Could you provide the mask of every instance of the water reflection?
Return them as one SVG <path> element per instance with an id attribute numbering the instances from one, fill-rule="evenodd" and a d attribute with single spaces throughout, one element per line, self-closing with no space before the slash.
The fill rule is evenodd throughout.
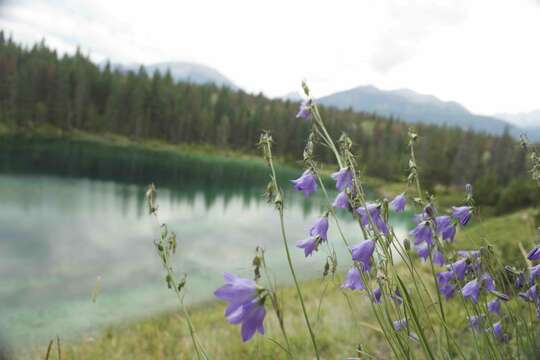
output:
<path id="1" fill-rule="evenodd" d="M 166 288 L 159 261 L 154 252 L 152 241 L 158 229 L 152 217 L 147 215 L 143 196 L 146 184 L 153 180 L 157 183 L 160 218 L 178 235 L 178 252 L 174 260 L 178 270 L 189 274 L 189 301 L 194 302 L 210 298 L 213 290 L 221 283 L 221 275 L 225 270 L 251 277 L 250 262 L 255 246 L 265 246 L 269 264 L 279 281 L 288 282 L 279 232 L 279 224 L 275 211 L 263 201 L 261 194 L 267 180 L 266 169 L 258 163 L 237 161 L 219 162 L 207 157 L 182 157 L 165 154 L 158 155 L 137 150 L 99 147 L 81 144 L 21 142 L 17 145 L 4 142 L 0 157 L 0 198 L 0 329 L 11 343 L 44 341 L 57 334 L 63 337 L 80 336 L 109 323 L 145 316 L 175 306 L 175 298 Z M 323 199 L 315 197 L 307 201 L 298 193 L 286 193 L 286 225 L 291 243 L 304 238 L 311 223 L 322 211 Z M 312 258 L 304 259 L 300 250 L 293 249 L 294 258 L 302 278 L 320 276 L 326 255 L 324 249 Z M 338 252 L 342 271 L 348 265 L 347 256 L 335 229 L 331 226 L 328 237 Z M 343 229 L 352 243 L 360 240 L 359 227 L 344 216 Z M 100 293 L 95 304 L 90 299 L 97 277 L 101 278 Z M 295 175 L 295 171 L 283 167 L 284 180 Z M 403 234 L 403 220 L 398 218 L 393 221 Z"/>

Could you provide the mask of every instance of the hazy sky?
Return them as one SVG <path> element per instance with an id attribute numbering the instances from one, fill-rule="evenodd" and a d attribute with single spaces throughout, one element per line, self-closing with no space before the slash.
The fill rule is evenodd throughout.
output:
<path id="1" fill-rule="evenodd" d="M 270 96 L 278 96 L 299 89 L 300 79 L 306 78 L 317 97 L 360 85 L 373 84 L 384 89 L 407 87 L 422 93 L 434 94 L 444 100 L 456 100 L 478 113 L 517 112 L 540 108 L 540 0 L 431 0 L 401 1 L 395 0 L 317 1 L 279 0 L 267 1 L 155 0 L 151 1 L 123 0 L 0 0 L 0 27 L 13 35 L 15 40 L 29 45 L 44 38 L 49 45 L 61 51 L 73 52 L 77 44 L 97 62 L 107 58 L 115 62 L 129 62 L 194 61 L 214 67 L 249 92 L 261 91 Z"/>

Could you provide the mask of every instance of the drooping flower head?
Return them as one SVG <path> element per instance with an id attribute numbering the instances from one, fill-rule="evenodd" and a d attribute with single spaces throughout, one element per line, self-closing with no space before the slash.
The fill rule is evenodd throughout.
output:
<path id="1" fill-rule="evenodd" d="M 454 239 L 456 234 L 456 225 L 452 224 L 443 230 L 441 234 L 442 235 L 442 239 L 449 242 L 453 242 Z"/>
<path id="2" fill-rule="evenodd" d="M 470 298 L 474 304 L 478 304 L 479 291 L 480 293 L 481 286 L 480 282 L 475 278 L 467 283 L 461 290 L 462 294 L 465 299 L 469 299 Z"/>
<path id="3" fill-rule="evenodd" d="M 313 193 L 317 190 L 317 185 L 315 177 L 313 173 L 310 169 L 306 169 L 299 179 L 289 181 L 294 185 L 295 189 L 299 191 L 303 191 L 305 196 L 307 197 Z"/>
<path id="4" fill-rule="evenodd" d="M 311 100 L 304 100 L 301 104 L 298 112 L 296 116 L 296 118 L 301 118 L 305 120 L 308 120 L 311 114 Z"/>
<path id="5" fill-rule="evenodd" d="M 296 243 L 296 247 L 300 248 L 305 250 L 304 251 L 305 257 L 311 256 L 313 252 L 316 251 L 320 243 L 320 238 L 314 237 L 310 237 L 304 240 L 301 240 Z"/>
<path id="6" fill-rule="evenodd" d="M 416 227 L 416 228 L 409 233 L 415 237 L 415 244 L 417 245 L 423 243 L 421 242 L 426 242 L 427 244 L 432 245 L 433 243 L 433 234 L 429 221 L 421 221 Z"/>
<path id="7" fill-rule="evenodd" d="M 488 311 L 496 314 L 499 315 L 500 313 L 501 306 L 500 301 L 498 298 L 492 299 L 494 300 L 489 301 L 487 305 Z"/>
<path id="8" fill-rule="evenodd" d="M 382 291 L 381 291 L 380 287 L 377 287 L 377 288 L 373 290 L 373 298 L 372 300 L 374 304 L 381 304 Z"/>
<path id="9" fill-rule="evenodd" d="M 440 250 L 436 249 L 435 249 L 433 253 L 433 258 L 432 256 L 433 263 L 437 265 L 442 266 L 445 264 L 445 260 L 444 255 Z"/>
<path id="10" fill-rule="evenodd" d="M 486 272 L 481 275 L 480 280 L 485 288 L 490 291 L 494 291 L 496 290 L 494 281 L 490 274 Z"/>
<path id="11" fill-rule="evenodd" d="M 472 215 L 472 207 L 466 206 L 462 206 L 460 207 L 453 207 L 452 210 L 453 208 L 452 216 L 457 219 L 460 223 L 461 225 L 466 226 L 469 221 Z"/>
<path id="12" fill-rule="evenodd" d="M 429 244 L 428 244 L 424 242 L 417 245 L 415 245 L 415 249 L 419 257 L 421 257 L 423 261 L 427 261 L 425 260 L 429 257 L 430 249 Z"/>
<path id="13" fill-rule="evenodd" d="M 315 222 L 310 229 L 309 234 L 310 236 L 315 237 L 319 237 L 324 241 L 328 240 L 327 239 L 327 234 L 329 225 L 327 216 L 323 216 L 318 219 Z"/>
<path id="14" fill-rule="evenodd" d="M 343 168 L 338 171 L 331 174 L 332 180 L 333 178 L 336 182 L 336 188 L 338 191 L 342 191 L 346 189 L 351 187 L 352 185 L 353 174 L 351 170 L 347 167 L 348 168 Z"/>
<path id="15" fill-rule="evenodd" d="M 349 201 L 347 193 L 345 191 L 341 191 L 336 197 L 332 205 L 332 207 L 337 208 L 348 209 L 349 207 Z"/>
<path id="16" fill-rule="evenodd" d="M 446 272 L 441 272 L 436 274 L 437 281 L 439 285 L 441 285 L 448 284 L 455 276 L 454 272 L 452 271 L 444 271 Z"/>
<path id="17" fill-rule="evenodd" d="M 263 322 L 266 314 L 264 306 L 265 297 L 260 298 L 256 282 L 252 280 L 238 277 L 225 272 L 224 277 L 226 284 L 215 291 L 214 294 L 217 298 L 230 302 L 225 311 L 225 315 L 230 324 L 241 324 L 241 333 L 243 341 L 249 341 L 257 330 L 260 334 L 264 334 L 264 327 Z"/>
<path id="18" fill-rule="evenodd" d="M 519 295 L 521 298 L 527 301 L 536 303 L 537 305 L 540 304 L 540 297 L 537 290 L 537 285 L 533 285 L 525 292 L 520 292 Z"/>
<path id="19" fill-rule="evenodd" d="M 365 206 L 361 206 L 356 209 L 357 213 L 360 215 L 362 224 L 366 226 L 370 224 L 370 218 L 379 231 L 386 235 L 388 234 L 388 228 L 386 224 L 382 218 L 380 212 L 380 205 L 375 203 L 369 203 Z"/>
<path id="20" fill-rule="evenodd" d="M 406 206 L 407 200 L 405 193 L 400 193 L 402 194 L 397 195 L 389 204 L 392 209 L 397 212 L 403 212 Z"/>
<path id="21" fill-rule="evenodd" d="M 536 276 L 537 277 L 540 277 L 540 264 L 539 264 L 529 268 L 530 275 L 529 276 L 529 282 L 530 286 L 534 285 Z"/>
<path id="22" fill-rule="evenodd" d="M 476 278 L 470 281 L 463 287 L 461 291 L 465 299 L 471 298 L 474 304 L 478 304 L 478 299 L 481 289 L 484 288 L 491 291 L 495 291 L 495 285 L 493 280 L 491 276 L 487 273 L 483 273 L 480 278 Z"/>
<path id="23" fill-rule="evenodd" d="M 449 300 L 454 295 L 456 287 L 455 285 L 448 283 L 446 283 L 441 285 L 440 284 L 439 289 L 440 293 L 444 296 L 446 300 Z"/>
<path id="24" fill-rule="evenodd" d="M 355 246 L 351 247 L 352 257 L 353 260 L 359 262 L 363 271 L 369 272 L 371 267 L 370 262 L 371 257 L 373 254 L 375 247 L 375 242 L 368 239 L 361 242 Z"/>
<path id="25" fill-rule="evenodd" d="M 450 268 L 455 276 L 460 280 L 464 280 L 465 274 L 467 270 L 467 259 L 462 259 L 450 264 Z"/>
<path id="26" fill-rule="evenodd" d="M 438 233 L 440 233 L 445 230 L 445 229 L 451 225 L 451 219 L 450 217 L 446 215 L 441 215 L 443 216 L 437 216 L 435 219 L 435 226 Z"/>
<path id="27" fill-rule="evenodd" d="M 345 281 L 342 285 L 342 288 L 348 288 L 352 290 L 364 290 L 365 288 L 360 272 L 354 267 L 348 271 Z"/>
<path id="28" fill-rule="evenodd" d="M 494 336 L 498 341 L 506 343 L 507 342 L 510 340 L 509 335 L 504 333 L 504 332 L 501 321 L 498 321 L 493 325 L 492 330 Z"/>
<path id="29" fill-rule="evenodd" d="M 536 246 L 528 253 L 527 258 L 530 260 L 540 260 L 540 247 L 538 246 Z"/>

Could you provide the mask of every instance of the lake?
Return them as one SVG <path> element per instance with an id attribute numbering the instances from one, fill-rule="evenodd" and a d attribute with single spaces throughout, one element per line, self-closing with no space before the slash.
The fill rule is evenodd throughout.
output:
<path id="1" fill-rule="evenodd" d="M 256 246 L 264 246 L 271 271 L 282 284 L 290 282 L 280 236 L 277 212 L 261 197 L 268 179 L 266 167 L 258 161 L 226 159 L 144 150 L 139 148 L 56 140 L 30 140 L 14 138 L 2 141 L 0 151 L 0 335 L 11 345 L 44 343 L 57 335 L 64 339 L 82 338 L 110 324 L 140 318 L 173 308 L 177 303 L 174 295 L 166 286 L 160 262 L 155 252 L 153 242 L 158 233 L 158 224 L 147 212 L 144 196 L 147 184 L 154 181 L 158 189 L 159 216 L 177 236 L 179 242 L 174 264 L 177 273 L 188 273 L 187 302 L 194 303 L 212 299 L 212 291 L 222 284 L 222 273 L 226 271 L 252 278 L 251 262 Z M 319 193 L 307 200 L 299 193 L 292 192 L 287 180 L 297 177 L 301 171 L 282 166 L 278 171 L 285 190 L 285 220 L 292 253 L 301 278 L 306 279 L 321 276 L 328 249 L 323 247 L 317 255 L 304 260 L 302 251 L 293 246 L 296 241 L 305 238 L 310 225 L 324 210 L 325 201 Z M 350 263 L 346 250 L 331 221 L 329 239 L 338 254 L 339 270 L 346 270 Z M 361 240 L 360 228 L 342 211 L 342 226 L 351 243 Z M 391 219 L 399 236 L 404 237 L 408 214 Z M 99 291 L 95 303 L 91 298 L 98 282 Z"/>

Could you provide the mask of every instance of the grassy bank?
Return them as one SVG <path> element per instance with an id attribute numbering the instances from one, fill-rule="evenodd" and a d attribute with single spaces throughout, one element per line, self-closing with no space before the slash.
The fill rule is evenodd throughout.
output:
<path id="1" fill-rule="evenodd" d="M 389 351 L 374 319 L 364 292 L 353 292 L 341 289 L 342 275 L 338 274 L 334 279 L 329 278 L 310 281 L 303 284 L 308 310 L 312 317 L 323 359 L 341 359 L 356 355 L 356 347 L 360 345 L 364 351 L 377 358 L 389 358 Z M 62 352 L 66 359 L 156 359 L 191 358 L 191 342 L 179 313 L 165 313 L 144 320 L 110 327 L 101 332 L 96 338 L 86 338 L 78 342 L 62 344 Z M 225 304 L 221 302 L 209 302 L 192 308 L 193 319 L 201 339 L 214 359 L 284 359 L 287 355 L 275 345 L 272 339 L 283 342 L 274 315 L 269 311 L 266 322 L 267 336 L 257 336 L 246 345 L 241 342 L 238 327 L 228 324 L 223 316 Z M 456 246 L 460 249 L 472 249 L 480 246 L 493 245 L 499 258 L 525 264 L 519 246 L 528 248 L 536 241 L 533 224 L 537 214 L 531 210 L 525 210 L 507 216 L 483 220 L 476 218 L 471 226 L 457 235 Z M 288 287 L 280 290 L 284 305 L 285 320 L 295 358 L 308 360 L 313 357 L 294 289 Z M 452 299 L 447 318 L 453 328 L 468 331 L 466 316 L 458 299 Z M 38 358 L 43 356 L 47 349 L 33 349 L 29 357 Z M 424 264 L 418 267 L 422 276 L 428 276 L 428 266 Z M 29 354 L 23 353 L 20 358 L 27 358 Z M 429 341 L 441 341 L 432 337 Z M 349 259 L 340 259 L 343 263 Z"/>

